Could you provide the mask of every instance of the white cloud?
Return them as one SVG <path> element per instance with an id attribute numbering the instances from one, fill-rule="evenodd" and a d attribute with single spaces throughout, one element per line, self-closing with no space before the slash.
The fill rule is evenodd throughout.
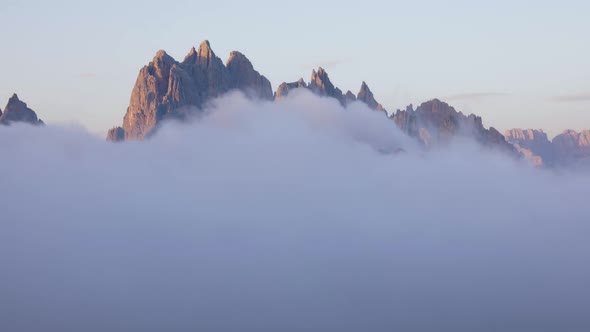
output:
<path id="1" fill-rule="evenodd" d="M 459 145 L 444 151 L 424 154 L 380 114 L 358 104 L 344 111 L 334 100 L 317 98 L 303 91 L 277 103 L 258 103 L 234 94 L 217 101 L 207 117 L 190 124 L 168 124 L 150 141 L 110 145 L 77 128 L 0 127 L 0 265 L 0 330 L 11 331 L 403 331 L 524 331 L 589 330 L 589 309 L 590 210 L 587 205 L 588 175 L 554 173 L 538 170 L 471 145 Z M 380 153 L 401 147 L 408 152 L 399 154 Z"/>

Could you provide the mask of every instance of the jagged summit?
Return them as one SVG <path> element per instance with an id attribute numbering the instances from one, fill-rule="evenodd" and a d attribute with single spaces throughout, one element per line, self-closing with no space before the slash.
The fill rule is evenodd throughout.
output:
<path id="1" fill-rule="evenodd" d="M 344 96 L 345 98 L 346 104 L 352 103 L 352 102 L 356 101 L 356 95 L 349 90 L 348 90 Z"/>
<path id="2" fill-rule="evenodd" d="M 341 100 L 341 94 L 339 95 L 337 94 L 335 86 L 332 83 L 326 71 L 322 67 L 318 67 L 317 73 L 314 69 L 312 72 L 311 79 L 309 86 L 312 91 L 322 96 L 327 96 L 336 98 Z"/>
<path id="3" fill-rule="evenodd" d="M 199 56 L 208 56 L 210 57 L 215 56 L 215 55 L 208 40 L 203 40 L 200 44 L 198 49 L 200 50 L 198 52 Z"/>
<path id="4" fill-rule="evenodd" d="M 328 74 L 321 66 L 317 70 L 313 69 L 311 75 L 310 83 L 307 85 L 303 79 L 298 80 L 297 82 L 283 83 L 279 85 L 275 94 L 275 98 L 279 99 L 285 97 L 291 90 L 299 88 L 307 88 L 317 95 L 325 97 L 331 97 L 336 99 L 344 106 L 345 106 L 357 100 L 365 103 L 372 109 L 386 111 L 374 98 L 365 82 L 361 86 L 361 90 L 367 90 L 359 93 L 364 98 L 359 98 L 349 90 L 345 94 L 337 87 L 332 83 Z"/>
<path id="5" fill-rule="evenodd" d="M 17 122 L 28 123 L 34 125 L 42 125 L 44 124 L 42 120 L 38 119 L 37 114 L 31 109 L 27 105 L 27 104 L 20 100 L 17 94 L 15 92 L 9 99 L 7 104 L 3 112 L 0 111 L 0 124 L 9 125 L 13 123 L 19 123 Z"/>
<path id="6" fill-rule="evenodd" d="M 228 59 L 226 62 L 226 66 L 230 63 L 234 61 L 242 61 L 247 62 L 250 66 L 254 67 L 253 66 L 247 57 L 242 53 L 234 50 L 235 51 L 231 51 Z"/>
<path id="7" fill-rule="evenodd" d="M 275 94 L 275 99 L 279 99 L 284 97 L 288 95 L 289 91 L 299 88 L 307 88 L 307 84 L 302 77 L 299 80 L 295 82 L 287 83 L 284 82 L 279 85 Z"/>
<path id="8" fill-rule="evenodd" d="M 112 128 L 109 132 L 108 139 L 114 141 L 129 139 L 142 139 L 152 134 L 161 122 L 170 118 L 182 119 L 191 113 L 198 113 L 203 104 L 234 89 L 242 90 L 246 95 L 269 100 L 283 98 L 295 89 L 307 89 L 320 96 L 338 100 L 344 106 L 359 101 L 366 104 L 370 109 L 387 112 L 377 100 L 366 82 L 362 81 L 359 91 L 356 95 L 348 89 L 345 93 L 333 84 L 329 75 L 323 67 L 312 70 L 309 84 L 302 78 L 294 82 L 280 84 L 274 94 L 268 79 L 256 71 L 251 61 L 240 51 L 231 51 L 225 65 L 212 49 L 209 40 L 204 40 L 197 48 L 192 47 L 182 62 L 178 62 L 163 50 L 158 51 L 152 61 L 141 69 L 132 92 L 129 105 L 121 127 Z M 517 149 L 525 156 L 526 141 L 542 139 L 547 136 L 541 131 L 535 132 L 528 131 L 507 133 L 510 143 L 494 128 L 484 129 L 481 118 L 472 114 L 467 116 L 440 100 L 435 98 L 422 104 L 415 109 L 411 104 L 404 110 L 399 110 L 390 117 L 402 131 L 421 142 L 426 147 L 444 145 L 457 136 L 471 137 L 484 145 L 496 147 L 515 155 Z M 561 149 L 580 152 L 590 145 L 590 134 L 567 131 L 550 144 L 559 145 Z"/>
<path id="9" fill-rule="evenodd" d="M 210 66 L 212 61 L 217 61 L 221 62 L 221 59 L 218 58 L 213 51 L 208 40 L 204 40 L 200 45 L 197 52 L 199 61 L 201 61 L 201 65 L 202 64 L 206 66 Z M 214 65 L 218 65 L 217 63 Z"/>
<path id="10" fill-rule="evenodd" d="M 195 63 L 197 60 L 198 54 L 196 49 L 194 48 L 196 47 L 192 47 L 189 51 L 189 52 L 185 57 L 183 61 L 183 63 L 187 64 L 190 63 Z"/>
<path id="11" fill-rule="evenodd" d="M 383 106 L 376 101 L 373 94 L 368 86 L 365 81 L 362 81 L 362 83 L 359 91 L 357 95 L 356 99 L 363 102 L 369 106 L 369 108 L 380 111 L 386 111 Z"/>
<path id="12" fill-rule="evenodd" d="M 193 46 L 182 62 L 177 61 L 162 50 L 158 51 L 152 62 L 142 68 L 139 73 L 130 98 L 130 104 L 124 117 L 122 129 L 112 128 L 108 135 L 108 140 L 135 139 L 142 139 L 152 133 L 162 121 L 171 118 L 183 118 L 199 109 L 209 99 L 218 97 L 231 90 L 238 89 L 243 91 L 250 96 L 269 100 L 273 98 L 272 88 L 270 82 L 256 71 L 249 60 L 242 54 L 238 52 L 232 52 L 226 66 L 221 59 L 214 53 L 208 40 L 204 40 L 197 49 Z"/>
<path id="13" fill-rule="evenodd" d="M 414 110 L 411 105 L 404 110 L 398 110 L 391 118 L 398 126 L 403 131 L 410 136 L 418 139 L 424 146 L 429 147 L 447 145 L 450 141 L 456 137 L 469 137 L 486 146 L 494 147 L 507 152 L 514 156 L 520 156 L 512 145 L 505 140 L 504 136 L 491 126 L 489 129 L 484 128 L 481 117 L 471 114 L 467 116 L 460 112 L 456 111 L 453 107 L 442 101 L 436 98 L 423 103 Z"/>
<path id="14" fill-rule="evenodd" d="M 272 88 L 269 80 L 254 69 L 254 67 L 249 59 L 243 54 L 237 51 L 232 51 L 226 63 L 226 67 L 232 80 L 231 85 L 232 89 L 238 89 L 246 93 L 246 94 L 268 100 L 272 100 L 273 98 Z"/>

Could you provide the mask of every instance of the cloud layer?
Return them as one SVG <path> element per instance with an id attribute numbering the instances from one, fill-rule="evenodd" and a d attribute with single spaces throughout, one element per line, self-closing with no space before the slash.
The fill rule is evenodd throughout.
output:
<path id="1" fill-rule="evenodd" d="M 14 126 L 0 130 L 0 266 L 0 331 L 531 331 L 587 331 L 590 327 L 590 240 L 590 209 L 587 204 L 588 176 L 576 174 L 555 174 L 538 170 L 463 142 L 441 152 L 423 153 L 379 112 L 369 111 L 360 103 L 343 110 L 335 100 L 318 98 L 302 91 L 276 103 L 251 102 L 237 93 L 215 101 L 201 120 L 188 124 L 166 124 L 153 139 L 139 143 L 109 144 L 75 128 L 34 128 Z M 389 153 L 402 148 L 406 153 Z"/>
<path id="2" fill-rule="evenodd" d="M 583 93 L 579 94 L 575 94 L 565 95 L 556 96 L 552 98 L 552 101 L 557 102 L 581 102 L 590 101 L 590 93 Z"/>

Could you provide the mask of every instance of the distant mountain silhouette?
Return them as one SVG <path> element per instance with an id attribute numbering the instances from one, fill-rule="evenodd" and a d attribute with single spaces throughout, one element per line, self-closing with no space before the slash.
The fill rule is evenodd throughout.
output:
<path id="1" fill-rule="evenodd" d="M 18 97 L 17 94 L 13 94 L 9 100 L 3 112 L 0 109 L 0 124 L 7 125 L 14 123 L 28 123 L 34 125 L 42 125 L 44 124 L 42 120 L 38 119 L 37 115 L 32 109 L 28 108 L 26 103 L 22 102 Z"/>

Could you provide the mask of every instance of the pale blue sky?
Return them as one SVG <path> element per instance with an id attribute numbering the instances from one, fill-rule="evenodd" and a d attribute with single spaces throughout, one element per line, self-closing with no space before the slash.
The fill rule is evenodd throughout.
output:
<path id="1" fill-rule="evenodd" d="M 225 61 L 230 51 L 239 50 L 248 56 L 258 70 L 270 79 L 274 90 L 281 81 L 293 81 L 303 76 L 308 81 L 312 68 L 323 65 L 337 86 L 357 92 L 363 79 L 367 82 L 380 102 L 390 111 L 437 97 L 447 101 L 466 114 L 472 112 L 482 116 L 485 124 L 502 130 L 514 127 L 543 128 L 552 135 L 566 128 L 590 129 L 590 1 L 559 1 L 372 1 L 275 1 L 142 1 L 0 0 L 0 74 L 0 106 L 2 110 L 11 93 L 16 92 L 48 123 L 78 123 L 101 135 L 110 127 L 121 124 L 138 71 L 152 59 L 158 49 L 164 49 L 176 59 L 182 59 L 189 49 L 204 39 L 209 39 L 215 52 Z"/>

